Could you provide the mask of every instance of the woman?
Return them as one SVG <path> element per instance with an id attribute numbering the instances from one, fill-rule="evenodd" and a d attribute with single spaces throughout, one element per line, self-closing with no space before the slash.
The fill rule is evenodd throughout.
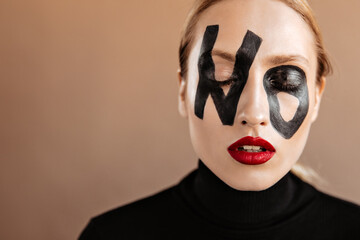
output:
<path id="1" fill-rule="evenodd" d="M 108 212 L 92 219 L 79 239 L 318 239 L 358 239 L 360 235 L 360 207 L 320 192 L 290 172 L 302 153 L 312 124 L 317 117 L 326 77 L 331 67 L 324 49 L 320 33 L 306 0 L 199 0 L 194 5 L 188 17 L 182 37 L 180 48 L 179 95 L 179 113 L 188 120 L 192 144 L 199 159 L 199 167 L 175 186 L 152 196 Z"/>

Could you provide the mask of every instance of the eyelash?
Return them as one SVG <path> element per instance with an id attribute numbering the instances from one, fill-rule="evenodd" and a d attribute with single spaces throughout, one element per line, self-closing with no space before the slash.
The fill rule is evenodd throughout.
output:
<path id="1" fill-rule="evenodd" d="M 293 91 L 297 89 L 298 87 L 298 86 L 290 84 L 285 83 L 281 83 L 279 84 L 276 80 L 272 79 L 270 79 L 270 84 L 274 87 L 280 90 L 287 91 Z"/>
<path id="2" fill-rule="evenodd" d="M 296 84 L 289 84 L 287 80 L 280 82 L 282 81 L 277 81 L 276 78 L 272 77 L 269 79 L 270 85 L 279 90 L 284 91 L 293 91 L 297 90 L 300 85 L 300 83 Z M 237 79 L 235 78 L 230 78 L 224 81 L 217 81 L 220 87 L 229 86 Z M 270 75 L 280 76 L 281 78 L 281 72 L 277 71 Z M 288 69 L 286 70 L 281 70 L 279 71 L 284 71 L 286 75 L 286 78 L 290 75 Z M 294 81 L 298 82 L 302 80 L 297 79 Z M 299 70 L 293 69 L 289 69 L 293 71 L 297 71 Z M 295 74 L 297 74 L 301 75 L 302 74 L 298 72 Z"/>
<path id="3" fill-rule="evenodd" d="M 235 78 L 230 78 L 224 81 L 218 81 L 220 87 L 227 86 L 231 85 L 235 80 Z"/>
<path id="4" fill-rule="evenodd" d="M 270 85 L 275 88 L 281 91 L 296 91 L 299 87 L 301 85 L 302 79 L 304 76 L 306 78 L 305 74 L 301 68 L 294 66 L 286 65 L 288 66 L 280 66 L 269 70 L 269 77 L 268 77 Z"/>

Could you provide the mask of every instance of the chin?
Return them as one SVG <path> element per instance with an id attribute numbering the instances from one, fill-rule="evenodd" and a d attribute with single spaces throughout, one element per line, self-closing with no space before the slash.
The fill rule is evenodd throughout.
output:
<path id="1" fill-rule="evenodd" d="M 245 166 L 241 171 L 233 172 L 223 172 L 222 176 L 217 176 L 229 186 L 234 189 L 242 191 L 262 191 L 267 189 L 271 187 L 275 184 L 291 170 L 287 171 L 283 169 L 284 171 L 277 169 L 277 171 L 271 171 L 271 169 L 254 169 L 254 166 Z"/>
<path id="2" fill-rule="evenodd" d="M 236 182 L 228 184 L 231 187 L 237 190 L 244 191 L 262 191 L 267 189 L 274 185 L 280 179 L 269 181 L 265 181 L 262 179 L 247 179 L 249 180 L 245 180 L 240 183 Z M 246 182 L 246 184 L 243 183 Z"/>

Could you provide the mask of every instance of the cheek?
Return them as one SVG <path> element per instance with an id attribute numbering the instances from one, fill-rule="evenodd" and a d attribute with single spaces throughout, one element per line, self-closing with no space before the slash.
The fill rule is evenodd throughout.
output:
<path id="1" fill-rule="evenodd" d="M 196 74 L 197 68 L 193 67 L 192 68 L 190 72 L 189 70 L 188 79 L 187 77 L 186 101 L 188 105 L 188 109 L 193 111 L 194 104 L 196 92 L 196 88 L 198 83 L 198 77 Z"/>
<path id="2" fill-rule="evenodd" d="M 299 105 L 299 100 L 295 97 L 289 94 L 282 92 L 281 92 L 277 94 L 277 97 L 279 101 L 280 109 L 280 113 L 283 119 L 288 122 L 289 121 L 293 118 L 296 112 Z"/>
<path id="3" fill-rule="evenodd" d="M 188 122 L 189 126 L 190 138 L 195 152 L 198 157 L 202 159 L 220 159 L 224 157 L 223 155 L 226 154 L 226 148 L 221 147 L 228 139 L 228 135 L 225 128 L 227 128 L 220 121 L 215 108 L 213 104 L 206 104 L 205 111 L 206 115 L 203 119 L 199 119 L 192 111 L 189 115 Z"/>

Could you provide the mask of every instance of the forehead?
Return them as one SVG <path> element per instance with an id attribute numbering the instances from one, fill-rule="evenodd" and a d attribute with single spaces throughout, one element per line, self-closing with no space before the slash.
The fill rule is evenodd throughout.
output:
<path id="1" fill-rule="evenodd" d="M 308 59 L 310 63 L 315 62 L 315 49 L 314 38 L 311 29 L 298 13 L 280 1 L 276 0 L 226 0 L 212 6 L 202 14 L 196 27 L 195 41 L 196 45 L 201 44 L 202 37 L 207 25 L 219 25 L 219 33 L 214 48 L 231 53 L 235 53 L 241 44 L 247 30 L 251 30 L 263 39 L 263 41 L 257 56 L 258 59 L 263 59 L 270 56 L 283 55 L 301 55 Z"/>

